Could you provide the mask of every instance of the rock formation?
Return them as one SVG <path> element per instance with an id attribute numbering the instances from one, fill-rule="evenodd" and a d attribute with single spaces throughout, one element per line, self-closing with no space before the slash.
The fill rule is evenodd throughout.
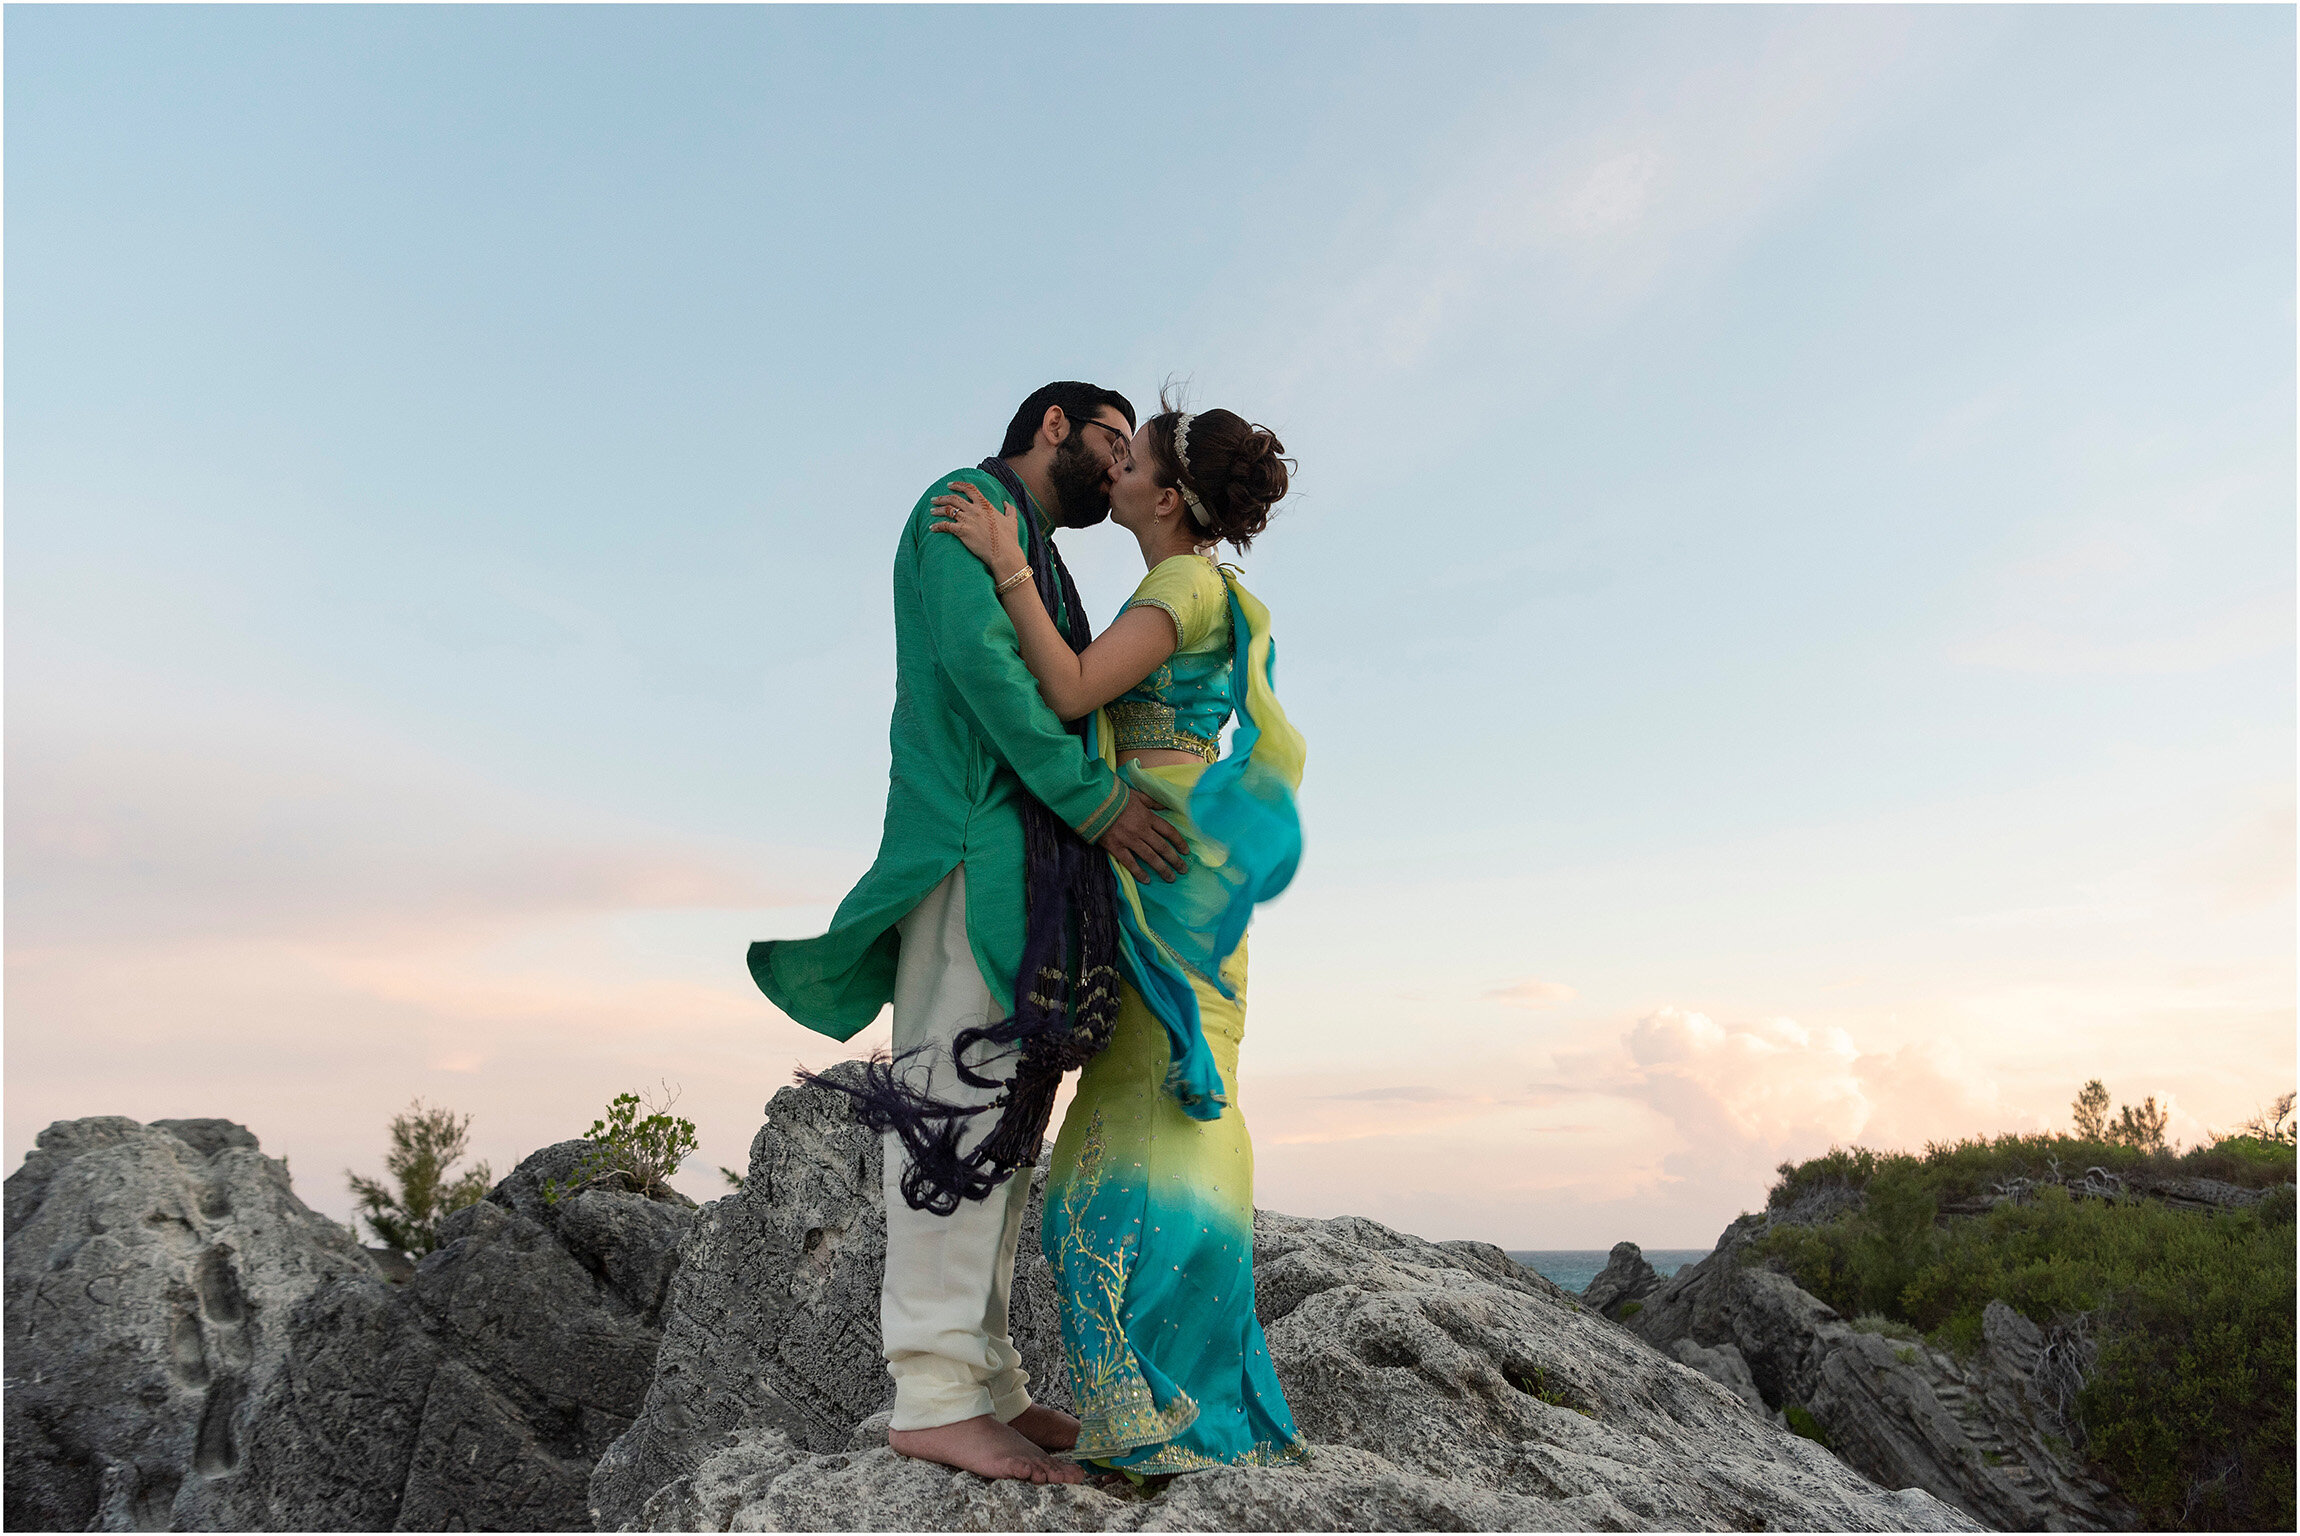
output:
<path id="1" fill-rule="evenodd" d="M 653 1374 L 660 1305 L 692 1209 L 600 1189 L 548 1206 L 541 1180 L 565 1176 L 589 1144 L 566 1142 L 531 1156 L 484 1200 L 442 1223 L 443 1242 L 403 1284 L 389 1284 L 346 1229 L 304 1208 L 246 1129 L 220 1121 L 155 1123 L 106 1118 L 53 1125 L 7 1186 L 7 1523 L 15 1529 L 586 1529 L 584 1491 L 596 1456 L 627 1427 Z"/>
<path id="2" fill-rule="evenodd" d="M 1883 1492 L 1813 1444 L 1776 1429 L 1730 1393 L 1588 1314 L 1564 1291 L 1483 1243 L 1428 1243 L 1356 1217 L 1319 1221 L 1256 1213 L 1256 1297 L 1274 1361 L 1316 1458 L 1305 1467 L 1227 1469 L 1182 1477 L 1158 1492 L 997 1484 L 895 1456 L 883 1446 L 888 1383 L 877 1356 L 876 1292 L 885 1236 L 876 1139 L 854 1123 L 841 1094 L 794 1087 L 775 1096 L 742 1192 L 707 1206 L 689 1236 L 672 1287 L 656 1380 L 630 1433 L 602 1458 L 591 1485 L 600 1529 L 1700 1529 L 1704 1528 L 1969 1529 L 1964 1519 L 1923 1492 Z M 1029 1231 L 1016 1272 L 1015 1336 L 1044 1400 L 1062 1401 L 1053 1292 Z"/>
<path id="3" fill-rule="evenodd" d="M 2085 1469 L 2067 1413 L 2089 1355 L 2080 1330 L 2048 1334 L 2001 1302 L 1986 1308 L 1982 1350 L 1963 1361 L 1923 1343 L 1862 1331 L 1789 1279 L 1748 1259 L 1744 1249 L 1778 1216 L 1744 1216 L 1725 1231 L 1711 1256 L 1662 1283 L 1623 1326 L 1776 1414 L 1795 1406 L 1812 1415 L 1844 1461 L 1885 1486 L 1923 1486 L 1985 1525 L 2012 1530 L 2134 1528 L 2139 1517 Z"/>
<path id="4" fill-rule="evenodd" d="M 5 1185 L 5 1522 L 11 1529 L 166 1529 L 184 1523 L 180 1510 L 243 1469 L 257 1404 L 272 1390 L 288 1356 L 289 1316 L 316 1291 L 331 1284 L 380 1284 L 351 1231 L 306 1209 L 290 1191 L 287 1172 L 244 1127 L 221 1120 L 138 1121 L 109 1115 L 53 1124 Z"/>
<path id="5" fill-rule="evenodd" d="M 290 1364 L 258 1404 L 240 1476 L 206 1491 L 183 1528 L 321 1530 L 585 1529 L 585 1489 L 596 1458 L 627 1428 L 653 1374 L 662 1298 L 693 1208 L 595 1188 L 553 1205 L 541 1198 L 544 1180 L 567 1178 L 590 1144 L 572 1140 L 531 1155 L 484 1200 L 445 1218 L 439 1249 L 423 1258 L 406 1284 L 389 1287 L 364 1278 L 323 1287 L 304 1302 L 289 1323 Z"/>
<path id="6" fill-rule="evenodd" d="M 442 1247 L 390 1283 L 348 1231 L 303 1207 L 245 1129 L 216 1121 L 86 1120 L 55 1125 L 7 1185 L 7 1519 L 20 1529 L 566 1529 L 611 1528 L 1972 1529 L 1965 1517 L 1921 1491 L 1887 1492 L 1483 1243 L 1431 1243 L 1361 1220 L 1256 1215 L 1257 1298 L 1273 1357 L 1316 1456 L 1306 1467 L 1220 1469 L 1147 1490 L 993 1484 L 888 1452 L 876 1306 L 884 1227 L 877 1139 L 852 1122 L 845 1097 L 816 1086 L 777 1094 L 741 1191 L 700 1210 L 606 1189 L 547 1205 L 542 1182 L 567 1175 L 587 1144 L 548 1147 L 442 1226 Z M 1055 1300 L 1030 1229 L 1014 1291 L 1014 1330 L 1043 1401 L 1065 1402 Z"/>
<path id="7" fill-rule="evenodd" d="M 892 1385 L 879 1352 L 878 1294 L 886 1238 L 879 1138 L 854 1121 L 841 1094 L 827 1089 L 790 1087 L 778 1091 L 754 1140 L 742 1189 L 705 1207 L 685 1245 L 671 1285 L 657 1370 L 630 1431 L 602 1457 L 590 1483 L 592 1511 L 612 1528 L 631 1518 L 660 1487 L 698 1465 L 710 1447 L 736 1428 L 772 1427 L 799 1449 L 834 1453 L 847 1445 L 855 1424 L 891 1404 Z M 1054 1407 L 1068 1408 L 1052 1280 L 1039 1251 L 1034 1200 L 1021 1235 L 1010 1309 L 1034 1396 Z"/>
<path id="8" fill-rule="evenodd" d="M 2144 1167 L 2119 1174 L 2098 1166 L 2067 1173 L 2055 1167 L 2039 1177 L 2014 1177 L 1965 1197 L 1941 1201 L 1939 1213 L 1944 1216 L 1976 1216 L 2004 1203 L 2026 1203 L 2041 1187 L 2057 1187 L 2075 1199 L 2122 1201 L 2148 1199 L 2174 1208 L 2202 1213 L 2242 1209 L 2258 1204 L 2270 1194 L 2270 1189 L 2244 1187 L 2213 1179 L 2158 1171 Z M 1859 1204 L 1859 1194 L 1846 1190 L 1841 1198 L 1848 1209 Z M 1800 1212 L 1795 1218 L 1811 1225 L 1815 1219 Z"/>
<path id="9" fill-rule="evenodd" d="M 1661 1277 L 1643 1257 L 1641 1249 L 1636 1243 L 1623 1241 L 1610 1250 L 1607 1266 L 1585 1286 L 1580 1298 L 1584 1307 L 1610 1319 L 1618 1320 L 1624 1307 L 1633 1302 L 1639 1303 L 1661 1286 Z"/>

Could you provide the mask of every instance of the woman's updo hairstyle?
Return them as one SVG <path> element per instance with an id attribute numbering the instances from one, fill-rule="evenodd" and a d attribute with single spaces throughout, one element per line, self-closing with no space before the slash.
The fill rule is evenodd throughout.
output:
<path id="1" fill-rule="evenodd" d="M 1146 423 L 1155 460 L 1154 473 L 1158 485 L 1193 491 L 1211 519 L 1211 528 L 1199 524 L 1186 504 L 1181 514 L 1200 543 L 1227 541 L 1243 552 L 1266 527 L 1273 505 L 1287 494 L 1291 461 L 1283 456 L 1283 445 L 1272 431 L 1222 409 L 1192 413 L 1187 438 L 1187 470 L 1176 448 L 1176 429 L 1182 414 L 1162 390 L 1161 411 Z"/>

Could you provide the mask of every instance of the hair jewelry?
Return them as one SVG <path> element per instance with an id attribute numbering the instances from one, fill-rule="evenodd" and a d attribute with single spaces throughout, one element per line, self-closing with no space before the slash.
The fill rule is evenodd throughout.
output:
<path id="1" fill-rule="evenodd" d="M 1190 471 L 1187 456 L 1187 433 L 1194 416 L 1191 412 L 1178 415 L 1175 427 L 1175 448 L 1182 472 L 1186 475 Z M 1201 528 L 1210 530 L 1212 525 L 1210 516 L 1197 494 L 1186 485 L 1178 483 L 1178 487 L 1194 519 Z"/>

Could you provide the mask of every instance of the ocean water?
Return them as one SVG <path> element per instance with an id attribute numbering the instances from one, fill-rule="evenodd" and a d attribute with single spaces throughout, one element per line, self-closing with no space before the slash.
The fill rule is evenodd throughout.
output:
<path id="1" fill-rule="evenodd" d="M 1609 1250 L 1508 1251 L 1510 1258 L 1568 1290 L 1578 1293 L 1606 1266 Z M 1706 1258 L 1712 1250 L 1672 1250 L 1644 1249 L 1643 1257 L 1664 1279 L 1672 1276 L 1681 1268 Z"/>

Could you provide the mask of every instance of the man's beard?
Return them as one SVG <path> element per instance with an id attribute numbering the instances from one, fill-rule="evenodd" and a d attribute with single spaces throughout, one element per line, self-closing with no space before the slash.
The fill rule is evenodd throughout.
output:
<path id="1" fill-rule="evenodd" d="M 1048 468 L 1048 482 L 1060 504 L 1055 516 L 1057 527 L 1085 528 L 1103 521 L 1109 514 L 1107 467 L 1084 443 L 1084 431 L 1075 431 L 1057 447 Z"/>

